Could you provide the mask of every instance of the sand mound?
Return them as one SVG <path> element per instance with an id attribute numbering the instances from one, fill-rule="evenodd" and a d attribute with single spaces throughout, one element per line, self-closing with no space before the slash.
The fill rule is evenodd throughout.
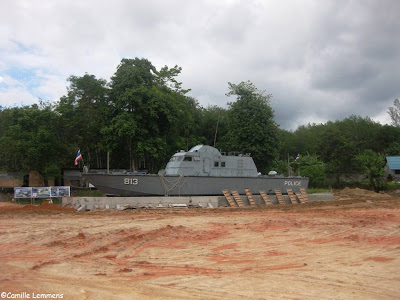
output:
<path id="1" fill-rule="evenodd" d="M 349 188 L 347 187 L 342 190 L 335 193 L 335 196 L 341 199 L 360 198 L 366 198 L 370 199 L 372 198 L 393 197 L 385 193 L 377 193 L 373 191 L 357 188 Z"/>

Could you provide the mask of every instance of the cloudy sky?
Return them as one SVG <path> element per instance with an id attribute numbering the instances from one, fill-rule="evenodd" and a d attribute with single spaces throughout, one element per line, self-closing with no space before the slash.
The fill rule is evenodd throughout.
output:
<path id="1" fill-rule="evenodd" d="M 203 106 L 214 105 L 225 107 L 232 99 L 225 96 L 228 91 L 228 82 L 237 83 L 249 80 L 261 90 L 273 95 L 271 102 L 277 123 L 284 129 L 295 129 L 300 125 L 342 119 L 354 114 L 369 117 L 383 123 L 391 122 L 386 110 L 400 94 L 400 0 L 360 0 L 356 1 L 326 0 L 276 0 L 253 1 L 217 0 L 145 0 L 115 0 L 111 1 L 93 0 L 78 1 L 64 0 L 0 0 L 0 107 L 29 105 L 39 100 L 54 101 L 66 94 L 66 78 L 71 75 L 81 76 L 87 73 L 109 80 L 122 58 L 147 58 L 157 67 L 179 65 L 183 70 L 178 79 Z"/>

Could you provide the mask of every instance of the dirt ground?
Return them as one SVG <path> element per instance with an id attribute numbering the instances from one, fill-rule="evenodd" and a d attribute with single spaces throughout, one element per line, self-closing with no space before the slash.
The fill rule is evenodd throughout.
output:
<path id="1" fill-rule="evenodd" d="M 0 203 L 0 292 L 26 294 L 32 299 L 36 294 L 62 294 L 63 299 L 310 299 L 398 299 L 400 295 L 400 197 L 347 189 L 336 194 L 337 201 L 255 208 L 180 209 L 77 212 L 73 209 L 48 204 L 37 206 Z"/>

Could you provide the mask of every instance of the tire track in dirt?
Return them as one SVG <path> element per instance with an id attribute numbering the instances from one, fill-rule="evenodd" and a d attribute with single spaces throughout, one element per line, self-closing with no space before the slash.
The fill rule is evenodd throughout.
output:
<path id="1" fill-rule="evenodd" d="M 94 235 L 88 236 L 81 232 L 75 236 L 64 239 L 60 239 L 47 243 L 42 244 L 44 247 L 53 249 L 54 254 L 49 256 L 48 260 L 42 261 L 31 268 L 35 270 L 50 264 L 60 263 L 74 259 L 106 259 L 115 262 L 120 265 L 125 264 L 136 257 L 147 248 L 153 247 L 172 248 L 185 248 L 184 243 L 198 243 L 218 238 L 222 234 L 211 231 L 200 231 L 190 230 L 183 226 L 174 226 L 168 225 L 164 227 L 148 231 L 134 230 L 133 235 L 129 232 L 122 230 L 104 233 L 99 233 Z M 61 254 L 68 249 L 68 255 Z M 43 257 L 42 255 L 38 260 L 40 261 Z"/>
<path id="2" fill-rule="evenodd" d="M 301 208 L 269 209 L 233 211 L 208 210 L 183 212 L 100 212 L 69 215 L 14 213 L 8 218 L 0 216 L 0 231 L 6 233 L 0 235 L 0 261 L 4 275 L 0 275 L 1 285 L 13 290 L 23 285 L 28 290 L 37 292 L 38 287 L 46 288 L 55 286 L 71 299 L 104 298 L 128 296 L 147 299 L 170 296 L 175 299 L 195 299 L 199 298 L 236 299 L 289 298 L 318 299 L 324 296 L 343 299 L 393 299 L 400 294 L 399 257 L 400 216 L 399 208 L 370 208 L 370 203 L 357 202 L 355 207 L 347 209 L 323 206 L 311 206 L 306 209 Z M 361 204 L 369 207 L 360 209 Z M 75 290 L 70 292 L 71 284 Z M 35 227 L 30 234 L 29 229 Z"/>

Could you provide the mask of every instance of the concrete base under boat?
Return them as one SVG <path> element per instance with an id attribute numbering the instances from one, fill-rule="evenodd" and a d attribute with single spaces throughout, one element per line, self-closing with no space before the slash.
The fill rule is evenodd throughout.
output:
<path id="1" fill-rule="evenodd" d="M 184 204 L 188 207 L 192 206 L 196 207 L 211 208 L 230 206 L 224 196 L 182 196 L 180 197 L 62 197 L 62 204 L 78 208 L 82 208 L 90 210 L 99 209 L 118 209 L 119 207 L 128 206 L 131 208 L 152 207 L 156 208 L 159 207 L 170 207 L 176 204 Z M 308 194 L 310 202 L 321 201 L 331 201 L 335 200 L 333 194 L 329 193 Z M 259 195 L 253 195 L 256 205 L 265 206 Z M 245 206 L 250 206 L 250 203 L 245 195 L 241 195 L 241 198 Z M 273 204 L 278 204 L 278 201 L 275 195 L 268 195 Z M 291 204 L 290 200 L 288 195 L 283 195 L 286 204 Z M 177 205 L 176 207 L 186 207 Z"/>

